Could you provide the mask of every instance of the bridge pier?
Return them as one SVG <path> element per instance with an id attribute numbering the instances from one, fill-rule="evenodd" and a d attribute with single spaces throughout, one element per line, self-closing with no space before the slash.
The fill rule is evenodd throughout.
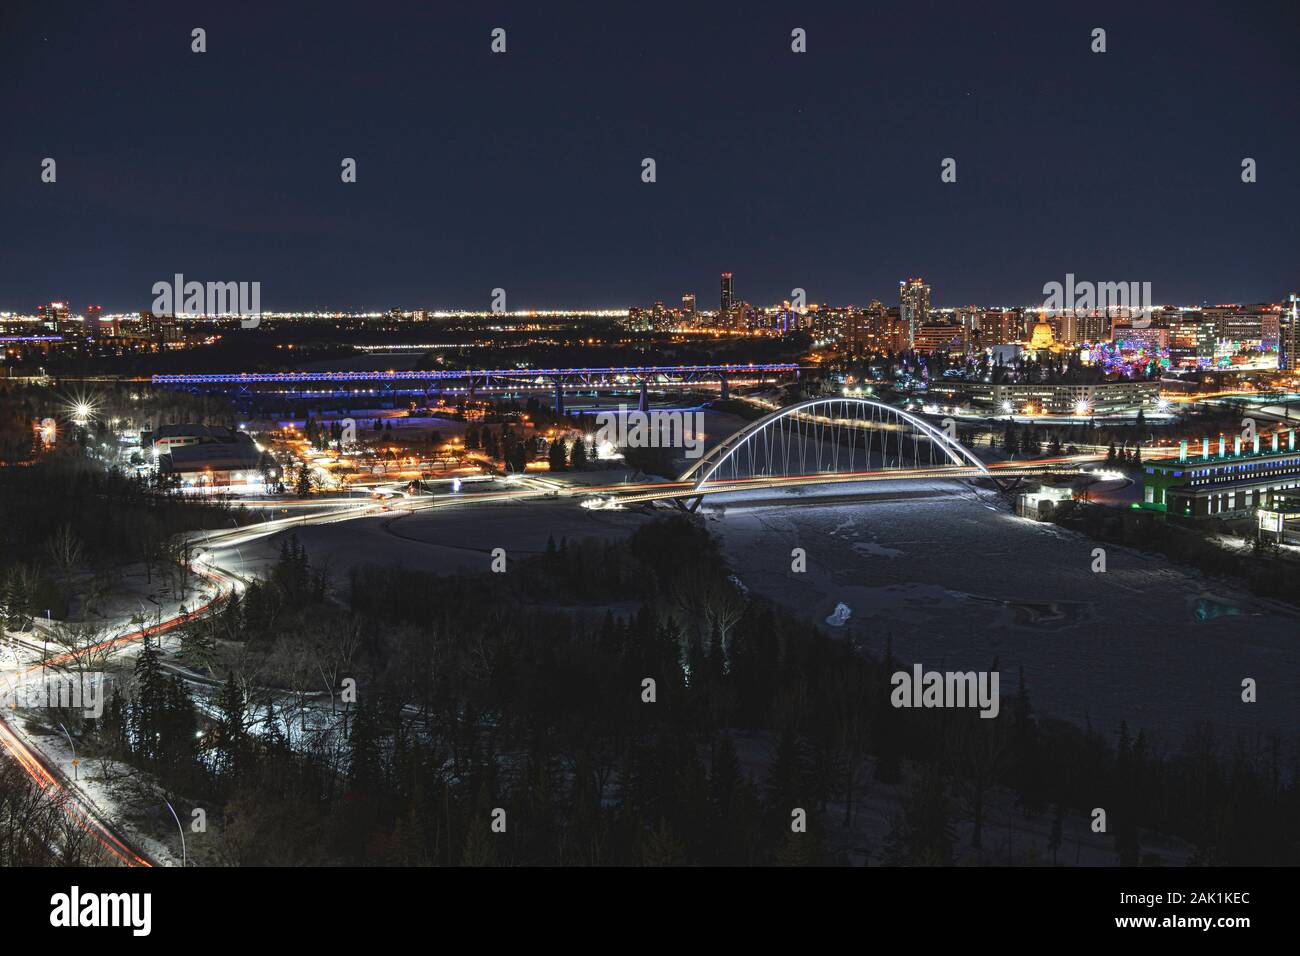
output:
<path id="1" fill-rule="evenodd" d="M 640 388 L 638 404 L 638 411 L 644 413 L 649 412 L 648 388 L 646 379 L 642 379 L 640 383 Z"/>
<path id="2" fill-rule="evenodd" d="M 556 377 L 555 382 L 555 413 L 560 416 L 565 415 L 562 380 Z"/>
<path id="3" fill-rule="evenodd" d="M 727 378 L 725 374 L 719 374 L 720 388 L 720 401 L 727 401 L 729 398 L 729 388 Z"/>

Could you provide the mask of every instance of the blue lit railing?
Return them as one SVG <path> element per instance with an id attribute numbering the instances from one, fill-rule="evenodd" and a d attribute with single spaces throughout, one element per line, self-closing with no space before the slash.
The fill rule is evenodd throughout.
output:
<path id="1" fill-rule="evenodd" d="M 163 374 L 151 376 L 153 384 L 289 384 L 307 382 L 381 382 L 447 380 L 474 378 L 504 378 L 527 379 L 584 376 L 623 376 L 636 377 L 712 373 L 770 373 L 798 371 L 802 367 L 794 363 L 740 364 L 659 366 L 527 369 L 394 371 L 343 371 L 189 374 Z"/>

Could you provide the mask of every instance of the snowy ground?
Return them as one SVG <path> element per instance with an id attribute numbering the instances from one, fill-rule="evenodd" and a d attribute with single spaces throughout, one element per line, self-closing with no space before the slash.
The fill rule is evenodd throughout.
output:
<path id="1" fill-rule="evenodd" d="M 954 865 L 1031 865 L 1114 866 L 1117 860 L 1114 835 L 1091 832 L 1091 816 L 1075 811 L 1063 815 L 1061 843 L 1054 856 L 1051 846 L 1052 811 L 1028 816 L 1016 803 L 1015 795 L 1003 787 L 991 787 L 985 795 L 981 848 L 971 846 L 974 827 L 970 790 L 958 786 L 952 794 L 953 856 Z M 855 865 L 877 865 L 886 862 L 886 845 L 889 833 L 901 814 L 907 795 L 907 784 L 884 784 L 874 778 L 874 762 L 867 757 L 857 773 L 851 827 L 845 828 L 846 806 L 841 792 L 828 801 L 825 819 L 828 855 Z M 733 733 L 739 759 L 746 775 L 759 782 L 774 757 L 777 744 L 770 733 Z M 1196 849 L 1179 839 L 1145 830 L 1141 832 L 1142 853 L 1158 858 L 1164 865 L 1188 865 Z"/>
<path id="2" fill-rule="evenodd" d="M 594 511 L 580 507 L 575 498 L 550 500 L 508 501 L 444 507 L 408 514 L 397 510 L 381 515 L 335 524 L 309 525 L 292 530 L 316 566 L 327 566 L 334 582 L 345 582 L 351 567 L 368 564 L 397 565 L 440 573 L 475 573 L 489 570 L 491 550 L 504 547 L 507 555 L 531 556 L 544 552 L 549 537 L 574 541 L 586 538 L 623 538 L 648 518 L 637 511 Z M 261 573 L 279 557 L 281 535 L 272 535 L 241 545 L 236 555 L 231 548 L 220 551 L 218 564 L 240 574 Z"/>

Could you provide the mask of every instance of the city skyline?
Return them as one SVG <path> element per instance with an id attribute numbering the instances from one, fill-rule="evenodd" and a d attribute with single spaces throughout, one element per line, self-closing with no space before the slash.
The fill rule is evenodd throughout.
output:
<path id="1" fill-rule="evenodd" d="M 430 317 L 558 315 L 614 315 L 662 303 L 668 309 L 678 309 L 682 306 L 670 304 L 680 298 L 696 299 L 698 293 L 684 289 L 679 294 L 666 293 L 653 299 L 622 304 L 570 305 L 559 303 L 514 305 L 503 310 L 445 303 L 404 303 L 370 304 L 353 308 L 299 305 L 278 306 L 262 309 L 259 314 L 270 316 L 310 315 L 340 315 L 385 318 L 395 310 L 405 313 L 427 313 Z M 0 303 L 0 315 L 35 317 L 46 304 L 64 304 L 73 315 L 84 314 L 83 310 L 94 309 L 99 316 L 125 316 L 153 310 L 147 305 L 105 308 L 100 299 L 86 300 L 79 306 L 76 298 L 46 298 L 30 308 L 16 308 L 10 303 Z M 927 300 L 926 313 L 957 311 L 966 308 L 1039 310 L 1052 314 L 1064 314 L 1077 310 L 1066 308 L 1054 308 L 1035 301 L 1013 302 L 1008 300 L 958 301 Z M 1152 308 L 1191 309 L 1261 305 L 1285 305 L 1295 293 L 1289 290 L 1274 297 L 1258 296 L 1235 299 L 1218 298 L 1194 302 L 1154 298 L 1150 304 Z M 881 302 L 887 308 L 897 308 L 899 304 L 887 293 L 883 295 L 865 294 L 843 301 L 822 300 L 808 295 L 806 305 L 829 309 L 864 308 L 874 302 Z M 735 292 L 734 304 L 764 309 L 780 308 L 791 300 L 789 294 L 770 300 L 749 300 L 742 291 Z M 214 317 L 206 313 L 160 312 L 155 313 L 200 318 Z M 698 310 L 703 313 L 717 313 L 721 308 L 705 306 Z M 937 288 L 927 282 L 927 292 Z M 734 273 L 721 274 L 731 278 Z M 900 279 L 898 286 L 907 285 Z M 483 297 L 490 302 L 491 294 Z"/>

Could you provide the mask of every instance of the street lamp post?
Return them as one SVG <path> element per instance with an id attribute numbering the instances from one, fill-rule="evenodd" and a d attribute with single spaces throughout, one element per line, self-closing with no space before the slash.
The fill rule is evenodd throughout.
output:
<path id="1" fill-rule="evenodd" d="M 76 755 L 75 747 L 70 734 L 62 722 L 58 725 L 62 728 L 68 740 L 73 757 L 72 762 L 74 770 L 74 782 L 77 782 L 79 778 L 78 775 L 79 761 Z"/>
<path id="2" fill-rule="evenodd" d="M 171 812 L 178 826 L 178 830 L 180 834 L 182 849 L 182 869 L 187 865 L 187 856 L 184 838 L 184 832 L 178 816 L 169 801 L 165 801 L 166 805 Z"/>

